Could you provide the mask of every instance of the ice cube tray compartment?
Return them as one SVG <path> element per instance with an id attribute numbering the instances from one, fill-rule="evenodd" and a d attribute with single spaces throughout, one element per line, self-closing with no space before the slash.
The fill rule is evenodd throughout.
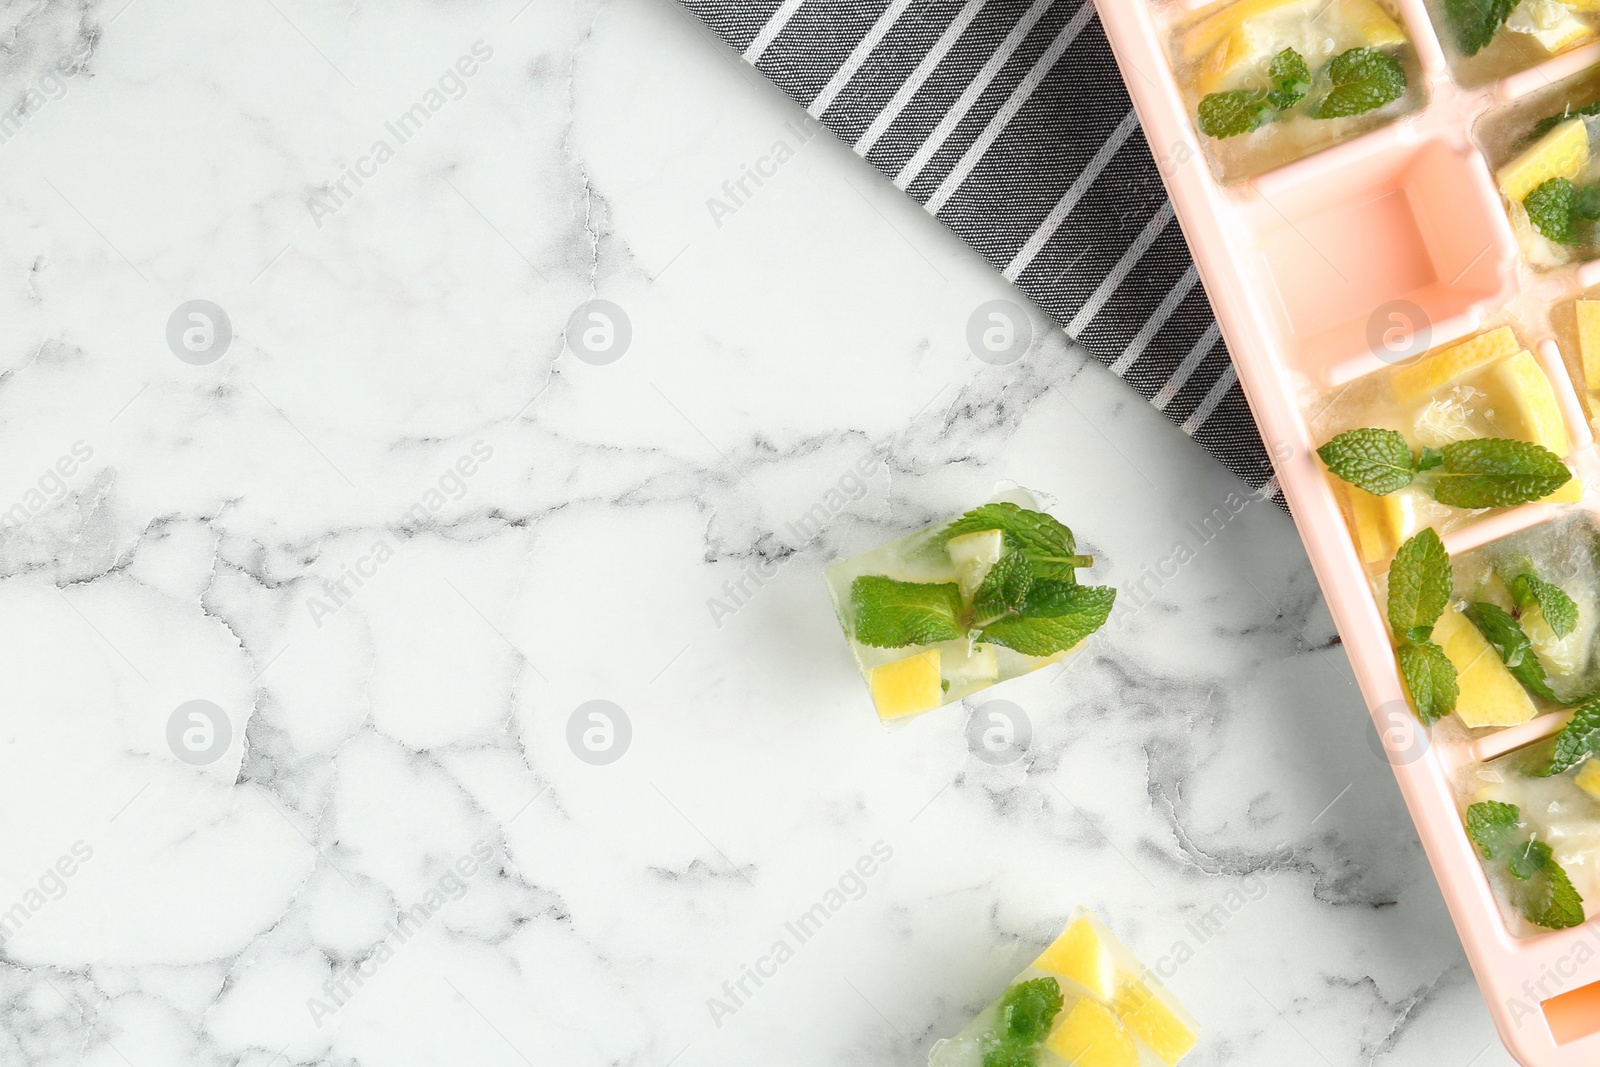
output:
<path id="1" fill-rule="evenodd" d="M 1599 510 L 1600 456 L 1589 420 L 1593 406 L 1566 306 L 1600 285 L 1600 260 L 1541 273 L 1526 265 L 1493 177 L 1496 122 L 1512 123 L 1575 86 L 1600 96 L 1600 42 L 1500 75 L 1463 79 L 1423 0 L 1392 2 L 1410 36 L 1427 101 L 1419 110 L 1339 144 L 1230 185 L 1220 181 L 1206 162 L 1191 111 L 1169 58 L 1170 28 L 1212 4 L 1199 0 L 1097 0 L 1099 11 L 1173 201 L 1250 403 L 1363 693 L 1494 1020 L 1511 1054 L 1528 1067 L 1576 1067 L 1600 1062 L 1600 984 L 1600 919 L 1571 930 L 1518 938 L 1509 930 L 1462 823 L 1450 775 L 1462 765 L 1539 741 L 1560 728 L 1564 715 L 1550 713 L 1518 727 L 1423 742 L 1415 716 L 1393 719 L 1394 709 L 1407 707 L 1386 622 L 1334 489 L 1314 451 L 1307 398 L 1387 369 L 1366 338 L 1367 317 L 1388 301 L 1409 300 L 1432 320 L 1429 350 L 1510 323 L 1550 378 L 1573 445 L 1569 461 L 1588 491 L 1579 505 L 1536 504 L 1488 514 L 1444 536 L 1453 555 L 1583 509 Z M 1362 241 L 1376 241 L 1375 256 L 1395 255 L 1369 274 L 1317 292 L 1333 274 L 1315 253 L 1294 245 L 1320 235 L 1335 266 Z"/>

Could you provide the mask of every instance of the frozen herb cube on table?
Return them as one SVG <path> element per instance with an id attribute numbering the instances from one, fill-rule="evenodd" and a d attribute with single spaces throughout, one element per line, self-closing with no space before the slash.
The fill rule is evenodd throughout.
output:
<path id="1" fill-rule="evenodd" d="M 1199 1027 L 1153 976 L 1088 912 L 1078 909 L 1062 934 L 956 1037 L 936 1043 L 929 1057 L 930 1067 L 1138 1067 L 1143 1064 L 1175 1065 L 1196 1045 Z"/>
<path id="2" fill-rule="evenodd" d="M 831 565 L 825 575 L 834 606 L 881 718 L 888 720 L 913 715 L 965 697 L 1058 660 L 1105 624 L 1116 595 L 1111 588 L 1081 584 L 1077 572 L 1093 565 L 1093 558 L 1078 553 L 1072 530 L 1039 509 L 1033 496 L 1020 490 L 854 558 Z"/>

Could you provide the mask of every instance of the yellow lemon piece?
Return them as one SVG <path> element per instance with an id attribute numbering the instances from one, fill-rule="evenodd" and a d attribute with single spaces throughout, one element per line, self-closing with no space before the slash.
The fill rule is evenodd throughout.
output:
<path id="1" fill-rule="evenodd" d="M 1110 1002 L 1114 994 L 1115 967 L 1111 952 L 1092 921 L 1081 917 L 1071 924 L 1033 963 L 1036 968 L 1070 979 L 1104 1001 Z"/>
<path id="2" fill-rule="evenodd" d="M 1573 780 L 1578 787 L 1600 800 L 1600 761 L 1591 758 L 1583 766 Z"/>
<path id="3" fill-rule="evenodd" d="M 1134 1039 L 1107 1007 L 1089 998 L 1081 998 L 1045 1040 L 1045 1047 L 1074 1067 L 1137 1067 L 1139 1055 Z"/>
<path id="4" fill-rule="evenodd" d="M 1350 484 L 1347 488 L 1347 496 L 1350 504 L 1357 545 L 1364 562 L 1369 564 L 1378 563 L 1388 558 L 1392 548 L 1388 535 L 1384 499 Z"/>
<path id="5" fill-rule="evenodd" d="M 1198 21 L 1183 35 L 1181 45 L 1183 57 L 1191 61 L 1213 49 L 1251 20 L 1286 7 L 1302 5 L 1306 0 L 1237 0 L 1213 14 Z"/>
<path id="6" fill-rule="evenodd" d="M 1592 390 L 1600 388 L 1600 300 L 1578 300 L 1576 306 L 1579 335 L 1579 345 L 1586 386 Z"/>
<path id="7" fill-rule="evenodd" d="M 1336 7 L 1342 17 L 1354 27 L 1368 46 L 1379 48 L 1394 47 L 1406 44 L 1408 40 L 1404 31 L 1392 15 L 1374 0 L 1339 0 Z"/>
<path id="8" fill-rule="evenodd" d="M 1197 1043 L 1197 1034 L 1181 1012 L 1133 975 L 1122 975 L 1118 983 L 1113 1010 L 1124 1026 L 1136 1036 L 1170 1067 L 1177 1064 Z"/>
<path id="9" fill-rule="evenodd" d="M 1586 127 L 1582 118 L 1574 118 L 1560 124 L 1498 172 L 1497 180 L 1502 192 L 1511 200 L 1521 202 L 1533 190 L 1547 181 L 1559 177 L 1573 179 L 1582 171 L 1589 159 L 1589 141 Z"/>
<path id="10" fill-rule="evenodd" d="M 1352 485 L 1346 485 L 1357 542 L 1364 562 L 1371 564 L 1385 561 L 1411 536 L 1426 526 L 1445 509 L 1431 501 L 1420 487 L 1408 486 L 1384 496 L 1376 496 Z"/>
<path id="11" fill-rule="evenodd" d="M 1245 0 L 1236 0 L 1200 19 L 1181 37 L 1182 58 L 1190 62 L 1215 48 L 1242 27 L 1256 22 L 1261 46 L 1268 59 L 1283 47 L 1295 46 L 1311 58 L 1307 35 L 1315 42 L 1331 37 L 1346 47 L 1362 44 L 1380 48 L 1400 46 L 1408 40 L 1402 28 L 1384 6 L 1372 0 Z"/>
<path id="12" fill-rule="evenodd" d="M 1517 5 L 1504 25 L 1508 31 L 1532 37 L 1548 50 L 1553 53 L 1590 39 L 1595 35 L 1591 22 L 1574 14 L 1574 5 L 1558 0 L 1530 0 Z"/>
<path id="13" fill-rule="evenodd" d="M 874 703 L 881 718 L 888 719 L 914 714 L 940 706 L 942 699 L 939 650 L 935 648 L 921 653 L 872 668 L 869 672 L 869 683 Z"/>
<path id="14" fill-rule="evenodd" d="M 1510 327 L 1502 327 L 1427 356 L 1418 362 L 1398 369 L 1392 379 L 1394 393 L 1399 400 L 1410 401 L 1430 393 L 1496 360 L 1519 352 L 1521 347 Z"/>
<path id="15" fill-rule="evenodd" d="M 1522 436 L 1562 457 L 1570 451 L 1570 442 L 1551 382 L 1533 355 L 1527 351 L 1523 351 L 1495 365 L 1492 371 L 1492 381 L 1504 391 L 1521 422 Z"/>
<path id="16" fill-rule="evenodd" d="M 1472 727 L 1517 725 L 1535 718 L 1537 710 L 1530 696 L 1505 666 L 1496 652 L 1466 615 L 1448 606 L 1433 628 L 1432 640 L 1443 648 L 1446 656 L 1457 669 L 1459 692 L 1455 712 L 1465 726 Z"/>
<path id="17" fill-rule="evenodd" d="M 1194 72 L 1195 91 L 1202 96 L 1225 90 L 1240 72 L 1252 70 L 1270 59 L 1269 47 L 1261 41 L 1262 36 L 1252 25 L 1246 24 L 1235 29 L 1206 54 L 1197 65 Z"/>

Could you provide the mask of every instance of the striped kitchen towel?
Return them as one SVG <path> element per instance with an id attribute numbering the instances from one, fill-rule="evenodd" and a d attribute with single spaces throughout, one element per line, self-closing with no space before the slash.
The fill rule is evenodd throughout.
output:
<path id="1" fill-rule="evenodd" d="M 1276 493 L 1271 467 L 1091 0 L 682 0 L 689 9 L 747 61 L 1012 280 L 1081 344 L 1252 487 Z"/>

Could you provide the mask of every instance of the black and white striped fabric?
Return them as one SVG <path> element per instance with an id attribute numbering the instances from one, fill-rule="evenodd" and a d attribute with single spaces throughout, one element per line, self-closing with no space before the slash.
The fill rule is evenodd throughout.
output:
<path id="1" fill-rule="evenodd" d="M 1091 0 L 682 0 L 694 14 L 811 114 L 1003 272 L 1083 345 L 1253 488 L 1275 489 L 1272 470 Z"/>

